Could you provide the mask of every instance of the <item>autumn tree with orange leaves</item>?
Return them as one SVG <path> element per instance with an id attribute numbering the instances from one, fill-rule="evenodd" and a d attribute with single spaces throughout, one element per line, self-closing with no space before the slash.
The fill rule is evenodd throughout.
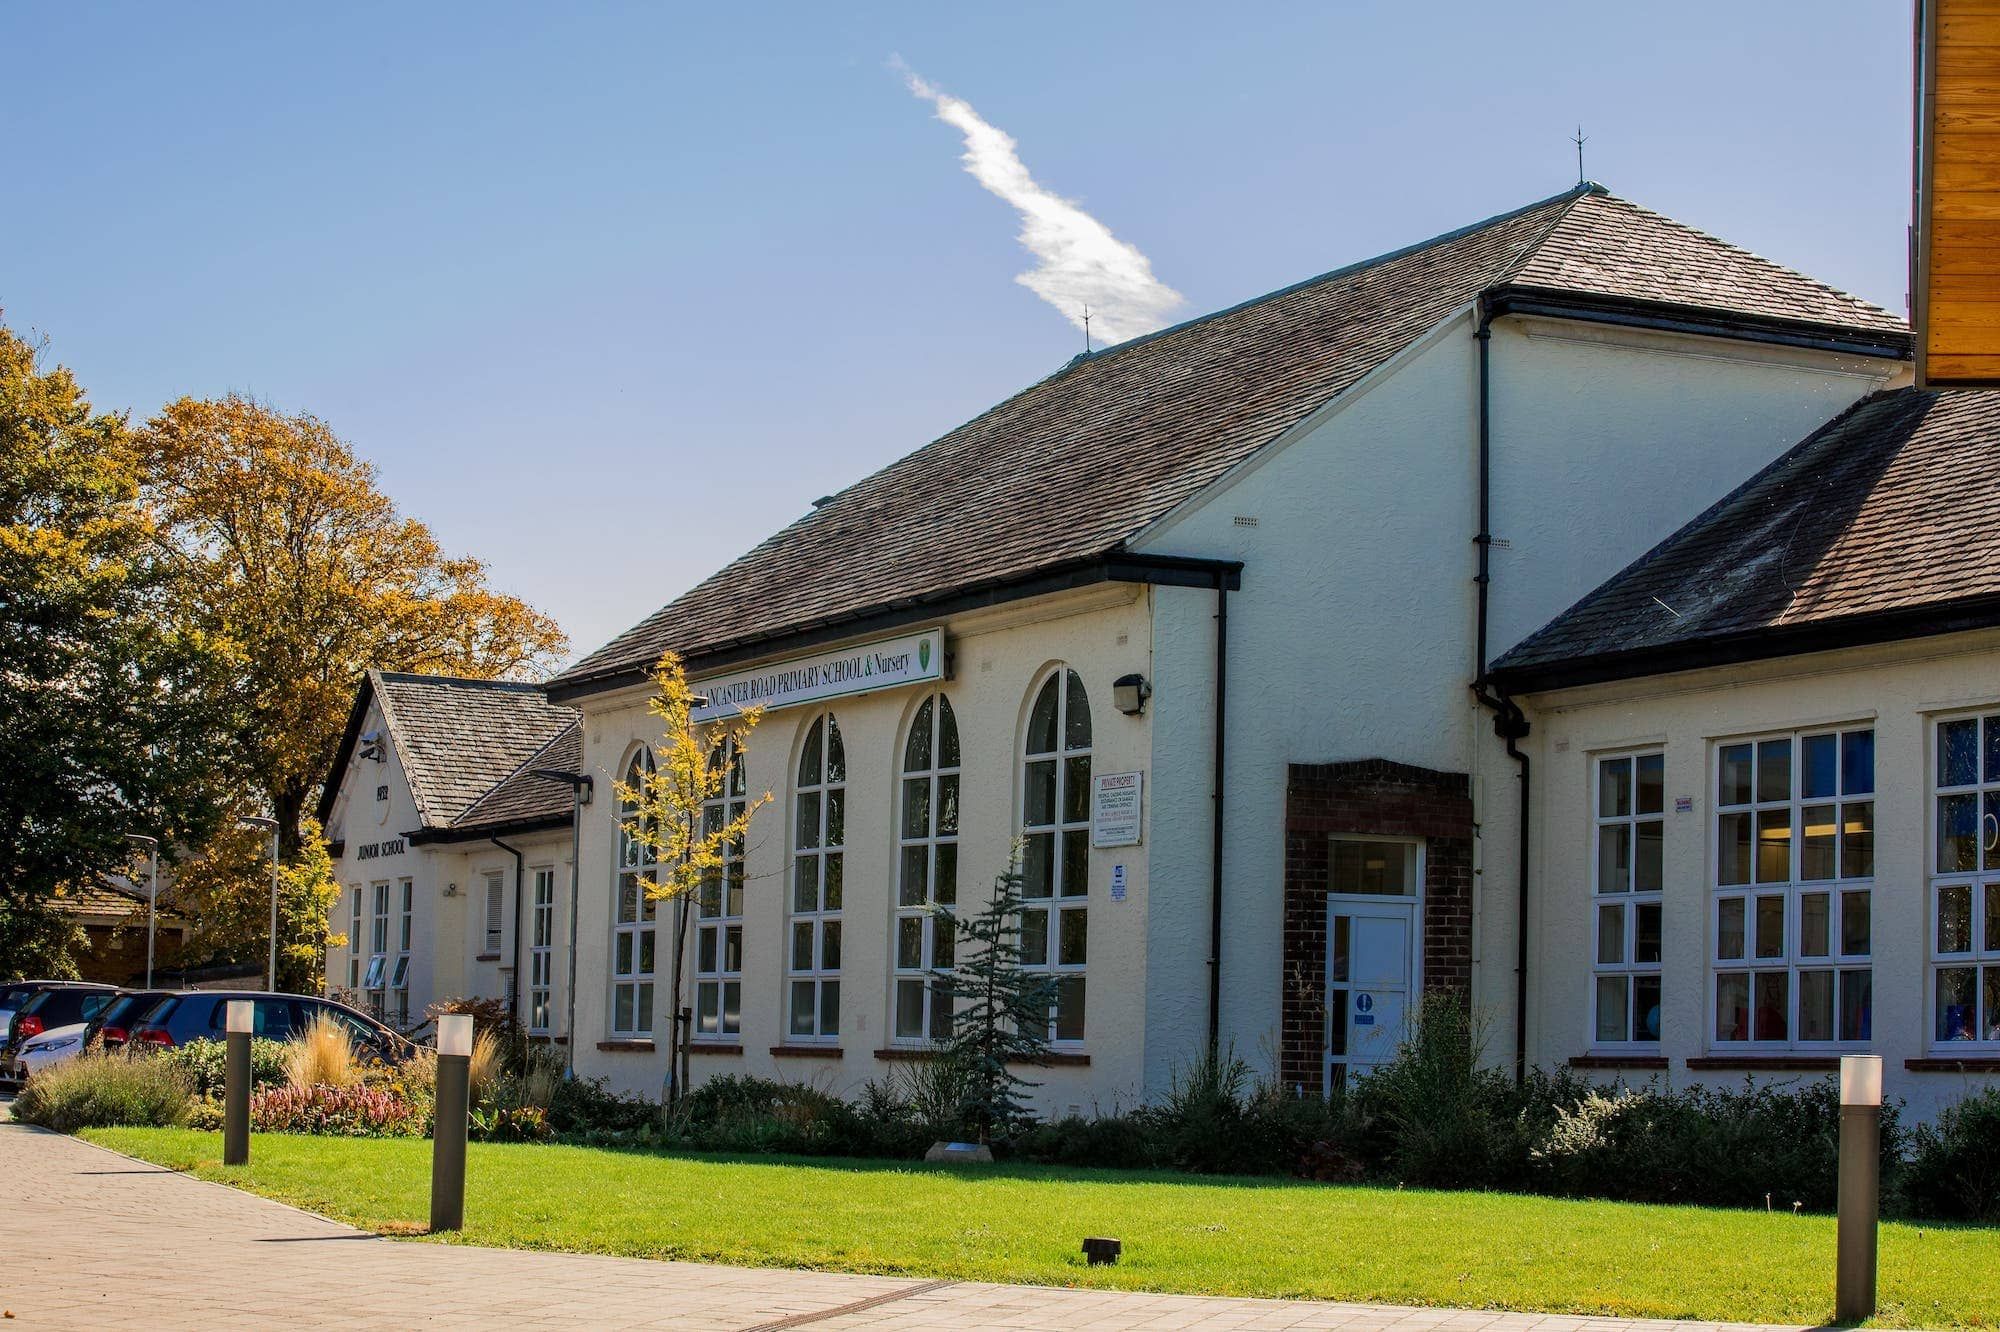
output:
<path id="1" fill-rule="evenodd" d="M 183 398 L 166 406 L 137 433 L 145 502 L 163 550 L 178 570 L 173 618 L 229 653 L 240 761 L 280 824 L 288 859 L 298 848 L 302 820 L 331 762 L 355 689 L 368 668 L 488 678 L 528 678 L 547 671 L 567 648 L 557 623 L 518 599 L 491 589 L 480 560 L 447 555 L 424 523 L 403 515 L 377 485 L 376 471 L 322 420 L 233 395 L 211 400 Z"/>

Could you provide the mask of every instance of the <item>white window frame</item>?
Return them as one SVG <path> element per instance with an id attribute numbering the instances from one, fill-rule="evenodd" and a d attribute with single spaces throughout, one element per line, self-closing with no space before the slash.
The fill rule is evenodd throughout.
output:
<path id="1" fill-rule="evenodd" d="M 369 960 L 363 980 L 366 1001 L 374 1016 L 381 1019 L 386 1011 L 387 986 L 389 963 L 391 880 L 372 881 L 369 887 L 370 908 Z"/>
<path id="2" fill-rule="evenodd" d="M 409 975 L 411 967 L 413 918 L 413 879 L 405 877 L 397 881 L 396 894 L 397 899 L 396 954 L 389 982 L 389 1004 L 398 1025 L 407 1027 L 409 1023 Z"/>
<path id="3" fill-rule="evenodd" d="M 919 1048 L 950 1034 L 951 998 L 938 974 L 951 971 L 955 956 L 955 926 L 949 914 L 957 904 L 961 821 L 962 738 L 949 697 L 942 690 L 928 693 L 910 713 L 897 749 L 895 882 L 891 895 L 890 981 L 888 1027 L 892 1045 Z M 929 739 L 923 767 L 912 767 L 910 749 L 920 718 L 929 715 Z M 915 996 L 919 1031 L 906 1031 L 901 1021 L 904 994 Z M 925 803 L 920 810 L 911 803 L 912 787 L 921 787 Z M 950 752 L 944 744 L 947 725 L 951 735 Z M 956 762 L 944 761 L 955 751 Z M 915 945 L 915 963 L 908 960 Z"/>
<path id="4" fill-rule="evenodd" d="M 537 1036 L 551 1033 L 554 1004 L 555 870 L 552 865 L 531 867 L 533 888 L 529 948 L 528 1032 Z"/>
<path id="5" fill-rule="evenodd" d="M 694 1044 L 732 1044 L 740 1043 L 743 973 L 745 849 L 740 838 L 721 848 L 722 867 L 705 878 L 695 894 L 694 1016 L 690 1039 Z M 710 763 L 727 767 L 722 794 L 703 803 L 701 816 L 704 835 L 720 829 L 741 816 L 747 807 L 747 784 L 743 752 L 732 737 L 726 737 L 710 756 Z"/>
<path id="6" fill-rule="evenodd" d="M 1666 803 L 1665 752 L 1656 746 L 1590 755 L 1591 812 L 1590 865 L 1590 975 L 1586 1006 L 1586 1048 L 1603 1053 L 1659 1053 L 1664 1035 L 1664 906 Z M 1607 1039 L 1601 1035 L 1600 1012 L 1604 980 L 1620 979 L 1625 992 L 1625 1038 Z M 1660 884 L 1651 890 L 1639 886 L 1641 830 L 1646 823 L 1658 826 L 1661 849 Z M 1625 829 L 1628 858 L 1623 885 L 1609 887 L 1604 879 L 1604 840 L 1609 831 Z M 1655 984 L 1656 1003 L 1661 1009 L 1661 1036 L 1640 1037 L 1639 989 L 1647 979 Z M 1626 767 L 1626 812 L 1607 811 L 1604 805 L 1604 778 L 1609 764 Z M 1641 809 L 1640 764 L 1654 759 L 1660 764 L 1659 809 Z M 1638 952 L 1639 918 L 1647 907 L 1655 913 L 1658 955 L 1642 960 Z M 1619 958 L 1605 960 L 1603 928 L 1607 911 L 1615 910 L 1620 918 Z"/>
<path id="7" fill-rule="evenodd" d="M 1332 1036 L 1337 1023 L 1344 1029 L 1349 1021 L 1347 996 L 1357 987 L 1351 973 L 1346 977 L 1335 976 L 1336 947 L 1335 916 L 1387 901 L 1407 904 L 1412 921 L 1409 935 L 1407 1011 L 1405 1020 L 1415 1018 L 1422 1000 L 1428 840 L 1417 836 L 1344 832 L 1326 835 L 1328 875 L 1323 908 L 1328 929 L 1322 973 L 1325 985 L 1321 1059 L 1323 1084 L 1329 1094 L 1346 1087 L 1354 1055 L 1350 1048 L 1334 1053 Z M 1385 843 L 1411 848 L 1409 891 L 1392 894 L 1340 892 L 1334 881 L 1335 846 L 1344 843 Z"/>
<path id="8" fill-rule="evenodd" d="M 2000 706 L 1993 705 L 1974 711 L 1939 715 L 1929 718 L 1927 766 L 1929 794 L 1927 804 L 1925 928 L 1924 1049 L 1939 1055 L 1989 1054 L 2000 1050 L 2000 766 L 1988 763 L 1989 745 L 2000 749 Z M 1946 869 L 1941 865 L 1945 800 L 1969 796 L 1974 802 L 1976 833 L 1973 870 Z M 1955 971 L 1971 971 L 1973 1014 L 1968 1036 L 1946 1037 L 1939 1009 L 1944 974 Z M 1944 729 L 1951 724 L 1971 721 L 1974 727 L 1973 783 L 1944 783 Z M 1941 906 L 1944 894 L 1962 890 L 1967 896 L 1965 949 L 1946 950 Z"/>
<path id="9" fill-rule="evenodd" d="M 842 939 L 845 809 L 847 773 L 843 739 L 833 711 L 815 714 L 802 732 L 805 737 L 793 768 L 795 782 L 791 821 L 793 857 L 786 955 L 785 1043 L 828 1044 L 838 1042 Z M 817 748 L 819 772 L 809 781 L 804 763 Z"/>
<path id="10" fill-rule="evenodd" d="M 1024 896 L 1022 938 L 1025 969 L 1049 974 L 1060 989 L 1050 1012 L 1049 1038 L 1053 1046 L 1066 1050 L 1079 1049 L 1087 1041 L 1089 888 L 1092 853 L 1090 810 L 1095 728 L 1087 691 L 1074 667 L 1062 662 L 1041 673 L 1033 682 L 1017 762 L 1021 836 L 1024 840 Z M 1032 822 L 1030 783 L 1035 765 L 1053 764 L 1052 822 Z M 1053 681 L 1057 689 L 1053 750 L 1033 750 L 1034 714 L 1044 692 Z M 1049 897 L 1029 896 L 1038 889 L 1033 846 L 1037 837 L 1049 837 Z M 1067 736 L 1074 698 L 1080 696 L 1090 732 L 1084 745 L 1071 748 Z M 1084 882 L 1079 886 L 1068 881 L 1065 857 L 1070 844 L 1081 844 Z M 1034 918 L 1041 917 L 1042 961 L 1030 961 Z M 1080 960 L 1062 961 L 1064 946 L 1081 931 Z M 1064 1033 L 1064 1006 L 1076 1005 L 1075 1025 Z M 1080 779 L 1080 805 L 1066 811 L 1067 798 Z M 1079 779 L 1071 767 L 1080 760 L 1083 768 Z"/>
<path id="11" fill-rule="evenodd" d="M 364 964 L 363 905 L 364 889 L 361 884 L 353 884 L 351 888 L 350 915 L 350 926 L 348 942 L 348 978 L 347 989 L 350 995 L 359 998 Z"/>
<path id="12" fill-rule="evenodd" d="M 627 802 L 620 805 L 612 888 L 607 1029 L 612 1039 L 641 1040 L 653 1037 L 656 990 L 658 903 L 646 893 L 644 883 L 655 878 L 658 869 L 653 850 L 626 830 L 626 823 L 637 811 Z M 622 769 L 627 785 L 639 789 L 643 773 L 654 771 L 654 759 L 643 745 L 629 755 Z M 620 1022 L 621 1003 L 627 1009 L 626 1021 Z M 650 951 L 653 965 L 644 965 Z"/>
<path id="13" fill-rule="evenodd" d="M 1710 742 L 1706 780 L 1710 793 L 1706 975 L 1704 1048 L 1715 1054 L 1825 1053 L 1867 1049 L 1872 1044 L 1874 903 L 1874 811 L 1880 795 L 1873 719 L 1715 739 Z M 1806 809 L 1834 807 L 1833 850 L 1836 862 L 1833 878 L 1802 878 Z M 1809 973 L 1831 973 L 1831 1040 L 1806 1040 L 1799 1035 L 1803 998 L 1801 977 Z M 1784 880 L 1757 881 L 1761 814 L 1783 810 L 1788 813 L 1788 869 Z M 1727 885 L 1720 883 L 1724 819 L 1747 813 L 1750 817 L 1749 882 Z M 1772 974 L 1786 977 L 1785 1039 L 1757 1039 L 1758 978 Z M 1834 737 L 1836 786 L 1833 794 L 1804 795 L 1806 742 L 1829 736 Z M 1736 974 L 1745 977 L 1746 1039 L 1725 1039 L 1720 1035 L 1722 979 Z M 1868 807 L 1868 874 L 1848 876 L 1843 832 L 1849 807 Z M 1748 746 L 1752 756 L 1749 803 L 1723 804 L 1722 767 L 1725 751 Z M 1759 799 L 1765 746 L 1779 741 L 1789 744 L 1789 784 L 1786 796 Z M 1765 897 L 1783 901 L 1782 954 L 1758 957 L 1758 902 Z M 1848 788 L 1845 737 L 1860 733 L 1869 734 L 1870 772 L 1867 790 Z M 1827 952 L 1806 955 L 1803 905 L 1808 897 L 1826 897 Z M 1842 993 L 1849 983 L 1866 983 L 1863 1036 L 1841 1039 Z M 1855 896 L 1868 913 L 1868 952 L 1845 951 L 1843 921 Z M 1738 899 L 1742 905 L 1742 958 L 1720 957 L 1725 904 Z"/>

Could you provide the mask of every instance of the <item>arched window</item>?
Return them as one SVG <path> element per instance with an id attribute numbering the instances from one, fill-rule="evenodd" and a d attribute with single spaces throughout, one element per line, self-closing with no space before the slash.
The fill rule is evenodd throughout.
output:
<path id="1" fill-rule="evenodd" d="M 843 739 L 833 713 L 825 713 L 811 722 L 799 760 L 794 800 L 792 914 L 788 962 L 787 1039 L 807 1041 L 838 1038 L 844 865 L 844 806 L 846 767 Z"/>
<path id="2" fill-rule="evenodd" d="M 1092 727 L 1087 695 L 1076 671 L 1063 667 L 1049 674 L 1035 698 L 1023 750 L 1023 893 L 1022 948 L 1024 965 L 1052 973 L 1057 984 L 1050 1034 L 1056 1042 L 1081 1042 L 1085 1031 L 1085 972 L 1087 959 Z"/>
<path id="3" fill-rule="evenodd" d="M 628 800 L 620 805 L 618 865 L 613 918 L 612 957 L 611 1032 L 614 1037 L 649 1037 L 653 1030 L 657 903 L 646 894 L 644 886 L 658 870 L 654 852 L 629 827 L 638 814 L 637 806 Z M 625 774 L 625 785 L 635 790 L 643 790 L 646 779 L 655 770 L 651 753 L 643 748 L 634 754 Z"/>
<path id="4" fill-rule="evenodd" d="M 695 1040 L 725 1041 L 740 1036 L 744 873 L 744 846 L 740 837 L 725 845 L 722 866 L 705 876 L 698 894 L 696 917 Z M 746 781 L 742 752 L 730 738 L 710 754 L 711 767 L 727 767 L 723 792 L 703 804 L 703 833 L 715 833 L 743 815 L 746 804 Z"/>
<path id="5" fill-rule="evenodd" d="M 949 700 L 940 692 L 925 699 L 914 714 L 904 743 L 898 830 L 899 864 L 895 914 L 893 1021 L 896 1041 L 920 1042 L 949 1035 L 951 1016 L 949 997 L 932 971 L 952 968 L 955 944 L 951 926 L 937 911 L 955 905 L 959 824 L 959 775 L 961 763 L 958 729 Z"/>

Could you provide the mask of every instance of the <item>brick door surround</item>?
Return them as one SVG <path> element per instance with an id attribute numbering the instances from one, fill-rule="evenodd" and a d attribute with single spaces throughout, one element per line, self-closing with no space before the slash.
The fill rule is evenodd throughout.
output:
<path id="1" fill-rule="evenodd" d="M 1325 1012 L 1326 920 L 1330 838 L 1341 834 L 1420 838 L 1424 843 L 1421 921 L 1422 993 L 1470 994 L 1473 811 L 1468 776 L 1373 758 L 1343 762 L 1289 765 L 1287 782 L 1280 1069 L 1283 1085 L 1310 1094 L 1321 1094 Z"/>

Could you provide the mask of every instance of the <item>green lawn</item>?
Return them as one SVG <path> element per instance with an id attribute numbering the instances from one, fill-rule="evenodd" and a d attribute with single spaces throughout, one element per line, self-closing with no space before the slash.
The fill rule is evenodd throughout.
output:
<path id="1" fill-rule="evenodd" d="M 1830 1317 L 1834 1228 L 1832 1218 L 1528 1198 L 1044 1168 L 939 1169 L 905 1164 L 696 1158 L 553 1146 L 472 1145 L 464 1242 L 744 1264 L 1210 1294 L 1288 1296 L 1642 1316 L 1815 1323 Z M 121 1128 L 85 1134 L 99 1144 L 387 1233 L 420 1234 L 428 1217 L 429 1143 L 419 1140 L 348 1140 L 260 1134 L 247 1169 L 224 1171 L 218 1133 Z M 1881 1237 L 1882 1326 L 1937 1328 L 2000 1327 L 2000 1230 L 1886 1225 Z M 1122 1238 L 1125 1259 L 1115 1268 L 1086 1268 L 1077 1247 L 1090 1234 Z"/>

